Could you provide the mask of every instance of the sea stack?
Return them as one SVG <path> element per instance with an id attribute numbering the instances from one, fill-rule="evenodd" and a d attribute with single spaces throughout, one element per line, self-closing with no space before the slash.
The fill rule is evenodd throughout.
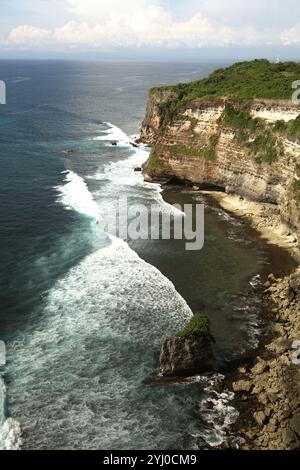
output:
<path id="1" fill-rule="evenodd" d="M 213 352 L 212 344 L 214 340 L 210 332 L 209 320 L 207 316 L 196 314 L 191 320 L 187 326 L 177 336 L 171 337 L 165 340 L 161 347 L 160 358 L 160 373 L 164 376 L 190 376 L 205 372 L 209 372 L 213 370 L 215 360 Z"/>

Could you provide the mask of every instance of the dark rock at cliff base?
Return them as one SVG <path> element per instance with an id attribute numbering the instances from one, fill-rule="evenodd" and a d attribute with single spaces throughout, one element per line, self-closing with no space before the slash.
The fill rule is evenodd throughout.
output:
<path id="1" fill-rule="evenodd" d="M 140 167 L 135 167 L 134 170 L 134 172 L 142 172 L 142 168 Z"/>
<path id="2" fill-rule="evenodd" d="M 161 347 L 160 360 L 160 372 L 165 376 L 191 376 L 200 373 L 209 372 L 213 370 L 215 361 L 212 348 L 212 343 L 210 337 L 194 338 L 172 337 L 166 340 Z"/>

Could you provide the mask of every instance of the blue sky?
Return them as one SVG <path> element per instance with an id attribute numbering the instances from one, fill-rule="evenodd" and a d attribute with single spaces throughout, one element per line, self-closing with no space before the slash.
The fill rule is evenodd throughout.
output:
<path id="1" fill-rule="evenodd" d="M 125 58 L 212 58 L 216 55 L 220 58 L 237 58 L 237 56 L 281 56 L 285 58 L 298 58 L 300 50 L 300 4 L 298 0 L 210 0 L 0 0 L 0 57 L 73 57 L 100 58 L 104 57 Z"/>

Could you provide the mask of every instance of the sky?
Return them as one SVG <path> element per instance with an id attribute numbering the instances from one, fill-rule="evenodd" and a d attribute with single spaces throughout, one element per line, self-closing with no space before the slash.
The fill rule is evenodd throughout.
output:
<path id="1" fill-rule="evenodd" d="M 291 59 L 300 59 L 300 0 L 95 0 L 0 0 L 0 58 L 50 58 L 71 57 L 76 58 L 155 59 L 221 59 L 248 58 L 261 57 Z"/>

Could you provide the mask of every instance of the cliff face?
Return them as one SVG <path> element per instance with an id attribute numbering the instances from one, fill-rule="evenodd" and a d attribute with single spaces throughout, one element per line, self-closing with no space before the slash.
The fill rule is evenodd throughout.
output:
<path id="1" fill-rule="evenodd" d="M 300 181 L 300 145 L 274 130 L 276 123 L 287 123 L 300 115 L 300 108 L 284 101 L 256 100 L 247 105 L 247 116 L 243 115 L 245 103 L 237 103 L 224 98 L 212 100 L 195 100 L 170 112 L 170 104 L 174 98 L 174 92 L 167 90 L 160 90 L 150 95 L 145 118 L 141 127 L 141 139 L 152 147 L 151 155 L 143 170 L 147 180 L 169 180 L 173 177 L 192 182 L 203 188 L 214 187 L 244 196 L 252 200 L 274 204 L 279 212 L 282 220 L 300 240 Z M 261 147 L 265 148 L 263 156 L 259 153 Z"/>

